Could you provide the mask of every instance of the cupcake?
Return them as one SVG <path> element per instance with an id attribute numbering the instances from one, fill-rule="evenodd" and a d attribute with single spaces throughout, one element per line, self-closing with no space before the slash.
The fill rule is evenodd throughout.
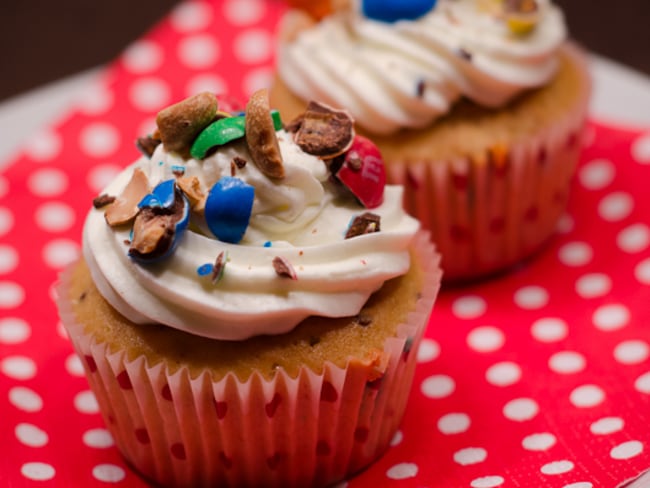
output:
<path id="1" fill-rule="evenodd" d="M 312 97 L 334 107 L 345 106 L 354 118 L 359 132 L 372 137 L 384 156 L 389 183 L 405 185 L 404 207 L 430 230 L 441 256 L 446 282 L 470 280 L 504 270 L 534 253 L 554 234 L 558 219 L 564 213 L 579 152 L 591 85 L 582 51 L 568 40 L 562 12 L 548 0 L 499 0 L 367 1 L 337 3 L 337 10 L 325 15 L 319 10 L 289 9 L 280 27 L 276 74 L 270 93 L 272 105 L 288 118 L 301 111 Z"/>
<path id="2" fill-rule="evenodd" d="M 427 324 L 440 282 L 439 260 L 427 233 L 402 209 L 402 187 L 386 184 L 381 156 L 370 140 L 355 134 L 349 114 L 316 102 L 284 128 L 277 112 L 270 110 L 266 90 L 252 95 L 243 114 L 224 111 L 213 94 L 201 93 L 159 112 L 156 132 L 137 141 L 143 155 L 116 177 L 94 201 L 84 226 L 82 257 L 63 273 L 57 289 L 60 317 L 82 362 L 106 424 L 126 461 L 145 478 L 163 486 L 323 486 L 347 478 L 374 461 L 387 449 L 403 415 L 415 368 L 417 348 Z"/>

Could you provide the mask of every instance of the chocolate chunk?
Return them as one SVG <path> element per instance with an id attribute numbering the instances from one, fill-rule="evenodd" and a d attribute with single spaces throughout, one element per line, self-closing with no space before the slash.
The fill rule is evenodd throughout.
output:
<path id="1" fill-rule="evenodd" d="M 286 277 L 295 280 L 298 278 L 293 267 L 286 258 L 276 256 L 273 260 L 273 264 L 275 271 L 279 275 L 277 276 Z"/>
<path id="2" fill-rule="evenodd" d="M 298 118 L 302 119 L 290 122 L 289 127 L 297 127 L 294 138 L 296 143 L 305 152 L 327 159 L 340 155 L 350 147 L 354 138 L 353 120 L 347 111 L 334 109 L 323 104 L 311 101 L 303 115 Z"/>
<path id="3" fill-rule="evenodd" d="M 246 166 L 247 162 L 245 159 L 239 156 L 235 156 L 233 160 L 233 161 L 238 169 L 242 169 Z"/>
<path id="4" fill-rule="evenodd" d="M 138 138 L 136 141 L 136 145 L 140 152 L 150 158 L 151 158 L 156 148 L 161 142 L 161 140 L 150 135 Z"/>
<path id="5" fill-rule="evenodd" d="M 93 199 L 93 204 L 94 208 L 99 209 L 114 202 L 117 198 L 114 196 L 109 195 L 105 194 L 102 194 L 97 197 Z"/>
<path id="6" fill-rule="evenodd" d="M 380 231 L 380 222 L 381 218 L 379 215 L 369 212 L 364 213 L 355 217 L 348 229 L 345 236 L 346 239 L 366 234 Z"/>
<path id="7" fill-rule="evenodd" d="M 246 160 L 238 156 L 236 156 L 231 162 L 230 164 L 231 168 L 231 176 L 235 176 L 238 169 L 242 169 L 246 166 L 247 162 Z"/>
<path id="8" fill-rule="evenodd" d="M 190 148 L 194 140 L 202 130 L 206 127 L 217 117 L 218 107 L 218 100 L 214 94 L 207 92 L 203 92 L 168 107 L 160 111 L 157 116 L 156 121 L 160 134 L 160 138 L 166 150 L 172 152 L 176 152 L 186 159 L 190 158 Z"/>

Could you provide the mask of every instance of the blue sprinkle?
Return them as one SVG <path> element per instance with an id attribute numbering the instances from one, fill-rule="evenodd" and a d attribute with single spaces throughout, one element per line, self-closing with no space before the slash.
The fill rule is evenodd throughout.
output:
<path id="1" fill-rule="evenodd" d="M 211 274 L 213 271 L 213 264 L 209 263 L 206 263 L 197 268 L 197 272 L 199 276 L 205 276 Z"/>
<path id="2" fill-rule="evenodd" d="M 159 166 L 163 166 L 164 164 L 164 162 L 163 161 L 159 161 L 158 164 Z"/>
<path id="3" fill-rule="evenodd" d="M 272 242 L 270 241 L 266 241 L 263 246 L 267 248 L 273 247 L 272 246 Z"/>
<path id="4" fill-rule="evenodd" d="M 173 173 L 179 173 L 184 174 L 185 172 L 185 168 L 184 166 L 176 165 L 172 165 L 172 169 L 171 167 Z"/>

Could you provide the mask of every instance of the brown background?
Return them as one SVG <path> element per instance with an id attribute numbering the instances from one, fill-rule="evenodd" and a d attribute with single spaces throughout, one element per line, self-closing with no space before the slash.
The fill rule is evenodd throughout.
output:
<path id="1" fill-rule="evenodd" d="M 108 0 L 104 1 L 82 0 L 0 0 L 0 100 L 76 72 L 108 62 L 118 55 L 124 47 L 144 33 L 172 8 L 179 0 Z M 626 64 L 650 75 L 650 0 L 623 0 L 618 2 L 599 0 L 555 0 L 565 11 L 573 37 L 593 51 Z"/>

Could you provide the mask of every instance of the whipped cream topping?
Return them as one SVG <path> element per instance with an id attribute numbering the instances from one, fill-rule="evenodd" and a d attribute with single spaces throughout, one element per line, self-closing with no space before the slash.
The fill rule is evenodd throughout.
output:
<path id="1" fill-rule="evenodd" d="M 567 37 L 567 30 L 562 12 L 548 0 L 537 0 L 538 20 L 533 30 L 525 34 L 517 34 L 511 31 L 504 19 L 486 6 L 494 0 L 439 0 L 433 9 L 418 19 L 387 23 L 363 17 L 360 7 L 340 11 L 303 30 L 291 39 L 280 42 L 278 58 L 278 71 L 281 78 L 294 93 L 305 100 L 318 99 L 330 105 L 347 108 L 361 127 L 376 134 L 388 134 L 403 128 L 422 128 L 448 112 L 455 101 L 464 96 L 481 105 L 493 108 L 502 106 L 522 91 L 544 85 L 554 76 L 558 66 L 558 50 Z"/>
<path id="2" fill-rule="evenodd" d="M 383 204 L 370 210 L 381 217 L 381 231 L 344 239 L 349 221 L 366 211 L 349 193 L 341 191 L 340 185 L 332 181 L 324 162 L 318 158 L 303 152 L 285 131 L 277 133 L 286 176 L 281 180 L 268 179 L 253 163 L 237 170 L 237 176 L 256 189 L 250 222 L 242 241 L 237 244 L 222 243 L 210 235 L 200 222 L 193 222 L 182 237 L 174 253 L 163 261 L 144 265 L 134 262 L 127 254 L 131 228 L 108 226 L 102 209 L 91 209 L 83 231 L 83 253 L 97 287 L 109 303 L 127 318 L 136 323 L 160 323 L 191 333 L 216 339 L 241 340 L 255 335 L 285 333 L 311 314 L 332 317 L 356 315 L 372 293 L 387 280 L 405 273 L 410 266 L 408 248 L 420 225 L 402 210 L 402 187 L 390 186 L 385 187 Z M 151 158 L 143 157 L 126 169 L 103 191 L 117 196 L 128 183 L 135 168 L 140 168 L 147 176 L 152 187 L 182 171 L 185 176 L 198 178 L 203 188 L 209 188 L 223 176 L 230 176 L 232 159 L 237 156 L 250 160 L 245 143 L 241 141 L 220 147 L 217 152 L 203 160 L 184 160 L 159 145 Z M 223 277 L 215 283 L 198 272 L 201 267 L 214 262 L 221 251 L 227 257 Z M 275 257 L 282 258 L 292 266 L 297 276 L 295 280 L 278 275 L 272 264 Z"/>

